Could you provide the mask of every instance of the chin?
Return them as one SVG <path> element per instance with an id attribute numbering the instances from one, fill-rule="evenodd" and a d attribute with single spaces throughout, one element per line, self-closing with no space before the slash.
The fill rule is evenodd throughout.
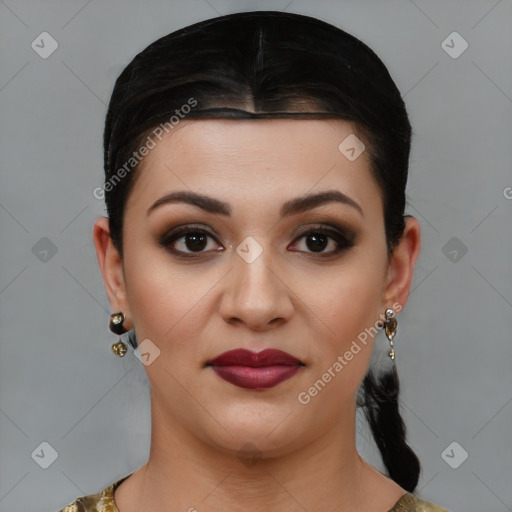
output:
<path id="1" fill-rule="evenodd" d="M 260 436 L 252 433 L 245 432 L 240 435 L 234 435 L 233 438 L 217 440 L 216 448 L 226 453 L 235 457 L 245 463 L 246 461 L 250 466 L 259 459 L 269 459 L 279 457 L 292 452 L 294 444 L 290 438 L 290 435 L 280 435 L 275 439 L 270 439 L 266 432 Z"/>
<path id="2" fill-rule="evenodd" d="M 222 422 L 223 427 L 208 433 L 211 443 L 217 448 L 240 458 L 246 455 L 250 457 L 252 452 L 254 457 L 267 458 L 280 456 L 292 450 L 295 444 L 300 442 L 300 431 L 294 423 L 292 418 L 293 414 L 283 421 L 290 412 L 281 408 L 271 414 L 266 414 L 254 409 L 251 413 L 240 411 L 238 415 L 233 411 L 229 418 Z"/>

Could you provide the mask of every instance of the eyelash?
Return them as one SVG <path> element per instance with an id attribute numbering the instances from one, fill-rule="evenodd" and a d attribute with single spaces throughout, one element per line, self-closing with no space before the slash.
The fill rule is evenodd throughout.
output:
<path id="1" fill-rule="evenodd" d="M 217 239 L 210 232 L 200 227 L 192 225 L 184 225 L 160 237 L 158 244 L 176 256 L 182 258 L 199 258 L 208 252 L 201 251 L 183 252 L 170 247 L 173 243 L 188 234 L 202 234 L 212 238 Z M 311 234 L 319 234 L 327 236 L 332 239 L 338 244 L 338 248 L 333 251 L 325 253 L 310 251 L 306 251 L 309 254 L 317 255 L 321 258 L 326 258 L 337 254 L 354 246 L 353 236 L 346 236 L 340 231 L 323 226 L 320 226 L 308 229 L 299 234 L 293 243 L 295 243 Z"/>

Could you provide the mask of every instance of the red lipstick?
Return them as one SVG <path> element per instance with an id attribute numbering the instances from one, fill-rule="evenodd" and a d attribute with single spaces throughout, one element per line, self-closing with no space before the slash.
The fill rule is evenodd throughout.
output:
<path id="1" fill-rule="evenodd" d="M 298 359 L 283 351 L 269 348 L 259 352 L 254 352 L 244 349 L 235 349 L 223 353 L 208 362 L 206 366 L 211 366 L 219 377 L 239 387 L 255 390 L 271 388 L 295 375 L 304 364 Z"/>

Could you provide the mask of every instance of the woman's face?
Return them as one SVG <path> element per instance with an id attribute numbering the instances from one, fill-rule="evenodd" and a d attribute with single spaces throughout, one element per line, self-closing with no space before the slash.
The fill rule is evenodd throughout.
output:
<path id="1" fill-rule="evenodd" d="M 366 151 L 352 162 L 337 147 L 353 131 L 350 124 L 336 120 L 207 120 L 183 121 L 150 151 L 139 167 L 137 181 L 128 198 L 124 216 L 122 269 L 109 295 L 113 307 L 126 313 L 128 327 L 134 326 L 143 357 L 152 392 L 153 421 L 172 425 L 174 436 L 192 436 L 223 450 L 238 452 L 247 442 L 274 456 L 310 442 L 353 418 L 355 393 L 367 369 L 374 339 L 370 334 L 386 308 L 406 299 L 394 289 L 387 255 L 381 193 L 370 171 Z M 233 348 L 257 352 L 267 349 L 282 350 L 302 362 L 292 368 L 255 369 L 226 367 L 215 370 L 208 362 Z M 195 204 L 179 200 L 157 203 L 168 193 L 199 194 Z M 314 201 L 315 195 L 327 192 L 339 200 Z M 173 234 L 189 224 L 188 233 Z"/>

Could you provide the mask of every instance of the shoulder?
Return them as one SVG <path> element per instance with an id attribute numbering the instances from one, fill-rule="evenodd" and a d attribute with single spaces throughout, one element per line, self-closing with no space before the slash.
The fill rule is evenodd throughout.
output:
<path id="1" fill-rule="evenodd" d="M 450 512 L 446 509 L 445 509 L 427 501 L 425 501 L 413 494 L 408 492 L 402 496 L 398 502 L 387 512 Z"/>
<path id="2" fill-rule="evenodd" d="M 131 474 L 116 481 L 98 493 L 80 497 L 75 500 L 74 502 L 66 506 L 58 512 L 119 512 L 114 501 L 114 491 L 121 483 L 131 475 Z"/>

